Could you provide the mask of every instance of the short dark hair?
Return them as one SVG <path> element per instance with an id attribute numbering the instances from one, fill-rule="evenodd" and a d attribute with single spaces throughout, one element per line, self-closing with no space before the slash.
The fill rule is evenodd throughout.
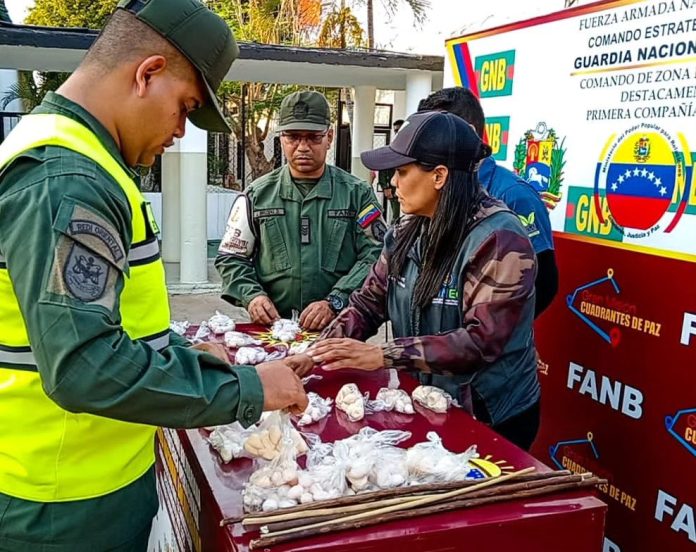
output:
<path id="1" fill-rule="evenodd" d="M 418 112 L 439 110 L 446 111 L 458 116 L 473 125 L 478 135 L 483 138 L 484 133 L 485 117 L 480 103 L 478 99 L 471 90 L 465 87 L 451 87 L 442 89 L 432 93 L 426 98 L 420 101 L 418 108 Z"/>
<path id="2" fill-rule="evenodd" d="M 392 127 L 398 127 L 399 130 L 403 125 L 405 121 L 402 119 L 398 119 L 394 121 L 393 120 Z"/>
<path id="3" fill-rule="evenodd" d="M 166 39 L 131 13 L 122 9 L 117 9 L 110 17 L 100 34 L 90 48 L 84 58 L 82 65 L 95 68 L 103 74 L 113 70 L 122 63 L 140 59 L 144 59 L 152 55 L 163 55 L 167 60 L 167 68 L 178 76 L 184 76 L 191 70 L 195 71 L 194 67 L 177 48 Z"/>

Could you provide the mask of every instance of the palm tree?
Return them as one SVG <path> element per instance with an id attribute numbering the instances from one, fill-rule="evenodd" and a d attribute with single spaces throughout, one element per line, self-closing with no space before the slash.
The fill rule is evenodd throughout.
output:
<path id="1" fill-rule="evenodd" d="M 364 46 L 364 32 L 359 22 L 349 7 L 346 6 L 345 0 L 341 0 L 340 8 L 334 10 L 328 13 L 322 25 L 317 42 L 320 47 L 327 48 L 337 48 L 344 49 L 348 47 L 356 48 L 360 48 Z"/>
<path id="2" fill-rule="evenodd" d="M 413 13 L 415 21 L 420 25 L 424 22 L 426 15 L 426 11 L 430 6 L 430 0 L 381 0 L 383 6 L 389 16 L 394 16 L 400 5 L 406 3 Z M 370 50 L 374 49 L 374 0 L 362 0 L 366 2 L 367 8 L 368 44 Z"/>
<path id="3" fill-rule="evenodd" d="M 21 100 L 25 110 L 28 112 L 32 110 L 41 103 L 45 95 L 50 91 L 56 90 L 68 77 L 70 73 L 58 73 L 54 72 L 48 73 L 41 72 L 33 74 L 32 72 L 24 71 L 20 71 L 17 82 L 9 86 L 6 92 L 0 99 L 0 110 L 4 110 L 13 100 Z"/>
<path id="4" fill-rule="evenodd" d="M 10 23 L 12 23 L 11 19 L 9 16 L 4 0 L 0 0 L 0 21 Z"/>

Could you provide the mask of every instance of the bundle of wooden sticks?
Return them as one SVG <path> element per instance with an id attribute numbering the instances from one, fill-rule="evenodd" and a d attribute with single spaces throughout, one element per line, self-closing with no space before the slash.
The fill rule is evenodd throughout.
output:
<path id="1" fill-rule="evenodd" d="M 378 491 L 302 505 L 278 512 L 258 513 L 241 519 L 224 519 L 222 525 L 241 522 L 246 530 L 259 531 L 259 538 L 251 541 L 250 548 L 256 550 L 299 539 L 350 529 L 365 527 L 381 523 L 465 508 L 550 494 L 586 487 L 593 487 L 606 482 L 588 473 L 575 475 L 566 470 L 535 474 L 532 466 L 519 471 L 480 481 L 469 481 L 422 485 Z"/>

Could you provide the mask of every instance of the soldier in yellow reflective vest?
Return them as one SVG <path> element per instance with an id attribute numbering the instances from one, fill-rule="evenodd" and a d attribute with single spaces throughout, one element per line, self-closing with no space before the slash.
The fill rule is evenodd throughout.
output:
<path id="1" fill-rule="evenodd" d="M 222 349 L 197 350 L 169 330 L 168 300 L 155 226 L 145 200 L 135 184 L 132 166 L 150 166 L 172 141 L 183 136 L 186 119 L 206 130 L 229 131 L 213 95 L 239 50 L 226 23 L 196 0 L 123 0 L 75 73 L 17 126 L 0 147 L 0 551 L 94 552 L 104 550 L 145 550 L 157 502 L 153 467 L 155 426 L 195 427 L 240 421 L 245 426 L 257 421 L 263 409 L 304 408 L 307 399 L 291 363 L 277 362 L 257 366 L 230 366 Z"/>

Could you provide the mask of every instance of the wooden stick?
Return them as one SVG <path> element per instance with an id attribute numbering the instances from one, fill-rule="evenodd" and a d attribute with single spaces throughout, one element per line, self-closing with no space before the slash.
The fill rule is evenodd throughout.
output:
<path id="1" fill-rule="evenodd" d="M 434 496 L 431 495 L 424 498 L 419 498 L 403 504 L 398 504 L 351 515 L 340 518 L 341 522 L 357 521 L 363 519 L 425 505 L 470 493 L 471 491 L 491 486 L 516 477 L 525 473 L 529 473 L 535 470 L 534 466 L 519 471 L 503 475 L 493 479 L 486 480 L 475 485 L 462 489 L 451 491 Z M 334 521 L 326 521 L 304 526 L 303 530 L 320 528 L 326 525 L 334 523 Z M 300 529 L 288 529 L 273 534 L 273 536 L 278 536 L 295 532 Z"/>
<path id="2" fill-rule="evenodd" d="M 372 517 L 354 521 L 347 521 L 341 520 L 328 524 L 316 531 L 312 529 L 302 528 L 297 531 L 264 535 L 250 543 L 250 549 L 255 550 L 303 538 L 316 536 L 349 529 L 355 529 L 375 525 L 380 523 L 440 513 L 446 511 L 533 497 L 599 485 L 607 481 L 592 476 L 573 483 L 568 483 L 561 485 L 552 485 L 511 494 L 477 498 L 468 498 L 446 502 L 432 506 L 399 511 L 380 516 Z"/>
<path id="3" fill-rule="evenodd" d="M 315 514 L 314 510 L 324 510 L 345 505 L 358 504 L 403 496 L 412 498 L 417 495 L 470 487 L 479 483 L 479 479 L 453 482 L 424 484 L 377 491 L 299 505 L 295 507 L 283 509 L 281 513 L 277 511 L 267 512 L 258 512 L 246 517 L 233 517 L 222 519 L 221 525 L 237 523 L 243 520 L 245 526 L 261 525 L 265 522 L 302 518 Z M 551 478 L 563 477 L 572 474 L 567 470 L 561 470 L 542 473 L 530 473 L 518 477 L 516 481 L 532 481 Z"/>
<path id="4" fill-rule="evenodd" d="M 261 528 L 261 533 L 269 533 L 306 525 L 317 522 L 340 518 L 343 514 L 351 512 L 369 510 L 389 505 L 383 501 L 378 504 L 372 503 L 365 503 L 346 507 L 322 510 L 318 510 L 303 518 L 291 519 L 283 521 L 266 522 Z M 471 492 L 468 498 L 480 498 L 513 493 L 531 489 L 578 482 L 583 480 L 583 476 L 578 474 L 556 478 L 499 485 Z M 429 496 L 443 496 L 441 495 L 427 495 Z M 404 499 L 391 499 L 395 501 Z"/>
<path id="5" fill-rule="evenodd" d="M 380 506 L 388 506 L 410 502 L 424 496 L 420 495 L 418 496 L 408 496 L 382 500 L 377 503 L 373 502 L 364 502 L 351 505 L 328 508 L 316 509 L 308 511 L 291 513 L 286 516 L 280 515 L 268 518 L 246 518 L 241 521 L 245 529 L 255 526 L 263 525 L 269 523 L 269 519 L 273 522 L 297 520 L 308 519 L 308 517 L 320 517 L 330 515 L 342 514 L 362 511 L 375 508 L 376 504 Z"/>

